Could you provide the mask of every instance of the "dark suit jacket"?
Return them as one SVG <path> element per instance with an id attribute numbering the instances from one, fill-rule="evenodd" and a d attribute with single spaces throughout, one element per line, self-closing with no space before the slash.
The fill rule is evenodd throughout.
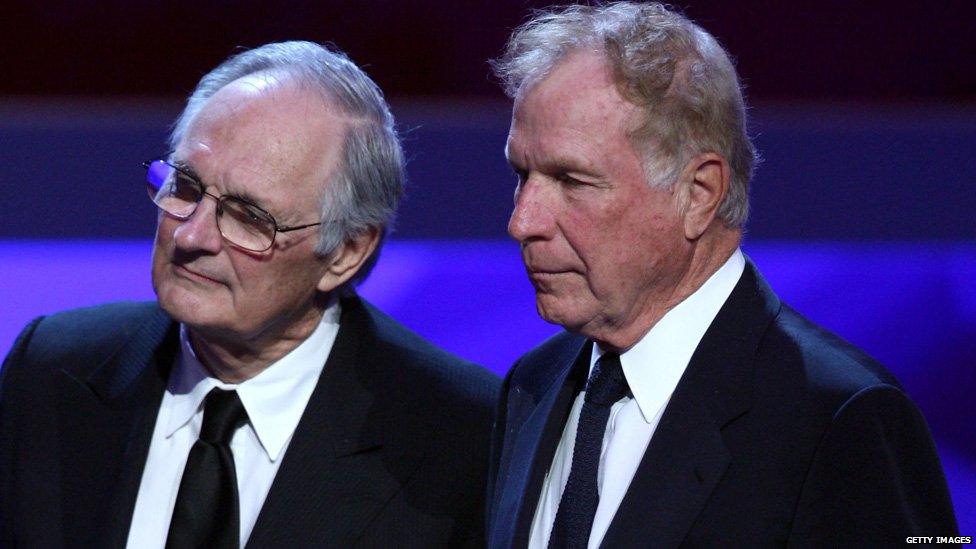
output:
<path id="1" fill-rule="evenodd" d="M 604 539 L 603 547 L 706 547 L 825 546 L 903 544 L 907 535 L 954 535 L 957 529 L 943 473 L 925 421 L 894 378 L 882 367 L 854 347 L 814 325 L 780 302 L 749 261 L 745 272 L 697 348 L 672 397 Z M 490 547 L 525 547 L 544 477 L 552 459 L 574 395 L 576 380 L 587 374 L 591 345 L 582 338 L 563 332 L 521 357 L 506 378 L 494 435 L 490 489 L 488 543 Z"/>
<path id="2" fill-rule="evenodd" d="M 487 371 L 442 352 L 357 297 L 343 302 L 340 330 L 322 374 L 295 433 L 249 539 L 248 547 L 450 546 L 483 544 L 483 506 L 491 422 L 500 380 Z M 19 337 L 4 364 L 0 400 L 0 546 L 46 547 L 69 546 L 124 546 L 154 423 L 178 345 L 178 326 L 154 303 L 125 303 L 67 312 L 33 321 Z"/>

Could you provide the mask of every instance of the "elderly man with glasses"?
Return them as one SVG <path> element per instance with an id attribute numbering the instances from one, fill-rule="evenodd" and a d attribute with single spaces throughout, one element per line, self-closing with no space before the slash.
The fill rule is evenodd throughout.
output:
<path id="1" fill-rule="evenodd" d="M 354 284 L 368 274 L 403 191 L 403 156 L 387 105 L 375 84 L 343 55 L 311 43 L 291 42 L 264 46 L 229 58 L 201 80 L 172 131 L 169 154 L 145 163 L 149 198 L 160 208 L 151 271 L 158 302 L 114 304 L 38 318 L 23 331 L 3 365 L 0 412 L 0 546 L 50 547 L 63 545 L 151 547 L 332 546 L 436 546 L 480 543 L 489 432 L 498 382 L 491 373 L 438 350 L 355 295 Z"/>

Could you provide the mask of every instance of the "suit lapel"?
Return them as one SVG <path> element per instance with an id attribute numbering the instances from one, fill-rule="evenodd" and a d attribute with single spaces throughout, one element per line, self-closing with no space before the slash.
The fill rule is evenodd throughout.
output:
<path id="1" fill-rule="evenodd" d="M 326 542 L 332 545 L 346 546 L 354 544 L 371 520 L 397 492 L 423 457 L 423 434 L 425 425 L 412 422 L 402 397 L 394 396 L 397 369 L 376 340 L 376 324 L 358 299 L 344 300 L 340 330 L 319 380 L 290 443 L 248 542 L 249 547 L 286 545 L 310 546 Z"/>
<path id="2" fill-rule="evenodd" d="M 66 538 L 84 544 L 82 539 L 87 533 L 96 537 L 87 543 L 111 546 L 124 546 L 158 409 L 178 347 L 178 326 L 160 309 L 156 309 L 119 350 L 101 364 L 86 379 L 79 379 L 66 369 L 62 371 L 61 397 L 57 400 L 60 430 L 61 485 L 64 508 Z"/>
<path id="3" fill-rule="evenodd" d="M 631 546 L 653 540 L 655 547 L 678 547 L 685 537 L 730 463 L 731 456 L 722 439 L 721 429 L 747 412 L 751 403 L 753 365 L 756 348 L 769 323 L 779 310 L 781 304 L 748 258 L 744 273 L 699 344 L 673 394 L 624 498 L 603 540 L 602 547 Z"/>
<path id="4" fill-rule="evenodd" d="M 686 384 L 676 390 L 669 405 L 656 430 L 625 496 L 603 540 L 602 547 L 634 546 L 636 540 L 653 540 L 655 547 L 675 547 L 679 544 L 730 462 L 730 457 L 706 405 L 702 401 L 695 388 Z"/>
<path id="5" fill-rule="evenodd" d="M 588 369 L 591 350 L 591 344 L 580 338 L 574 340 L 555 360 L 561 367 L 557 377 L 535 406 L 531 401 L 532 396 L 517 388 L 514 398 L 510 397 L 508 417 L 519 423 L 517 417 L 521 411 L 531 414 L 522 424 L 514 446 L 506 462 L 509 466 L 497 510 L 498 524 L 508 524 L 508 531 L 501 533 L 501 539 L 509 542 L 492 541 L 491 545 L 522 547 L 527 546 L 534 516 L 545 476 L 549 469 L 574 398 L 578 371 L 584 376 Z"/>

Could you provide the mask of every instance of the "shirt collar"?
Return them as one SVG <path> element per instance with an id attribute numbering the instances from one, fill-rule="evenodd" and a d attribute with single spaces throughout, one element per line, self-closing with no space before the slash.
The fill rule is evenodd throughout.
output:
<path id="1" fill-rule="evenodd" d="M 172 397 L 172 405 L 166 425 L 165 437 L 170 437 L 181 428 L 188 425 L 201 406 L 207 394 L 215 387 L 227 390 L 236 390 L 258 439 L 271 461 L 277 461 L 295 430 L 313 391 L 330 352 L 339 328 L 340 306 L 336 300 L 325 311 L 319 324 L 309 337 L 293 350 L 252 378 L 238 384 L 228 384 L 214 378 L 202 364 L 193 350 L 186 325 L 180 324 L 181 352 L 169 382 L 168 391 Z"/>
<path id="2" fill-rule="evenodd" d="M 641 340 L 620 356 L 623 372 L 646 423 L 651 423 L 659 411 L 670 398 L 700 341 L 739 280 L 744 270 L 745 260 L 740 250 L 736 249 L 727 261 L 697 290 L 666 313 Z M 595 343 L 591 355 L 591 371 L 596 360 L 605 352 Z"/>

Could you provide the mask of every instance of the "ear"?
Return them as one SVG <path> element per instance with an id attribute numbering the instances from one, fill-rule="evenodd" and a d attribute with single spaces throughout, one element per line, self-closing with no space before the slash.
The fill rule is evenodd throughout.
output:
<path id="1" fill-rule="evenodd" d="M 379 243 L 380 229 L 372 228 L 363 234 L 339 246 L 328 258 L 325 272 L 317 285 L 317 289 L 322 292 L 328 292 L 342 285 L 355 275 L 367 259 L 372 255 Z"/>
<path id="2" fill-rule="evenodd" d="M 688 184 L 686 188 L 687 194 L 684 215 L 684 227 L 685 237 L 690 240 L 696 240 L 703 235 L 715 219 L 719 209 L 729 191 L 730 181 L 730 169 L 726 160 L 717 153 L 709 152 L 696 155 L 686 166 L 683 177 Z"/>

